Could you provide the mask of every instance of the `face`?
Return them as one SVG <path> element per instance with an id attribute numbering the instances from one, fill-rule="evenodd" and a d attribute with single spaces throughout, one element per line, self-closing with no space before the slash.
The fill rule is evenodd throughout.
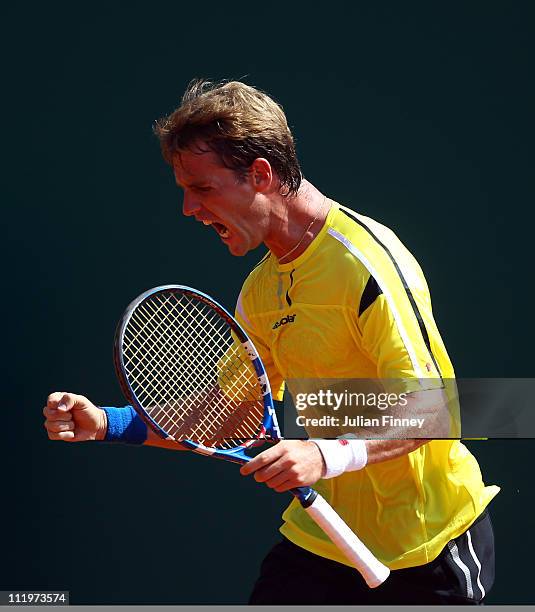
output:
<path id="1" fill-rule="evenodd" d="M 187 150 L 176 154 L 173 160 L 173 167 L 176 183 L 183 191 L 183 214 L 194 218 L 216 232 L 222 242 L 226 244 L 232 254 L 240 256 L 257 247 L 264 241 L 269 224 L 269 216 L 267 203 L 263 197 L 253 170 L 242 181 L 234 171 L 223 166 L 216 154 L 212 152 L 200 153 Z"/>

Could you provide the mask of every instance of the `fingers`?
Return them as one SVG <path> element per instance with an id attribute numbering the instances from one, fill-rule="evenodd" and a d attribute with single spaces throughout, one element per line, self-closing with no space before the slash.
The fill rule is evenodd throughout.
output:
<path id="1" fill-rule="evenodd" d="M 51 410 L 45 406 L 44 412 L 47 418 L 44 423 L 44 426 L 47 431 L 48 437 L 51 440 L 65 440 L 65 441 L 74 439 L 75 434 L 74 433 L 75 426 L 71 412 L 67 412 L 55 410 Z"/>
<path id="2" fill-rule="evenodd" d="M 72 409 L 76 403 L 77 397 L 75 394 L 63 392 L 54 392 L 48 396 L 46 405 L 43 409 L 43 414 L 46 418 L 44 425 L 50 440 L 61 440 L 66 441 L 73 440 L 75 436 L 74 430 L 75 426 L 72 415 Z"/>
<path id="3" fill-rule="evenodd" d="M 256 471 L 269 465 L 278 460 L 281 455 L 282 446 L 279 444 L 261 453 L 240 468 L 241 474 L 245 476 L 255 473 Z"/>
<path id="4" fill-rule="evenodd" d="M 50 440 L 73 441 L 75 436 L 74 432 L 72 431 L 64 431 L 55 433 L 50 431 L 49 430 L 48 435 L 48 436 Z"/>
<path id="5" fill-rule="evenodd" d="M 282 448 L 274 447 L 258 455 L 240 469 L 242 475 L 254 474 L 255 481 L 262 483 L 278 492 L 283 492 L 288 490 L 298 484 L 296 480 L 298 476 L 294 471 L 292 461 L 288 457 Z"/>
<path id="6" fill-rule="evenodd" d="M 291 463 L 282 459 L 279 459 L 274 462 L 264 467 L 262 467 L 254 472 L 254 477 L 257 482 L 265 483 L 271 486 L 271 481 L 277 478 L 282 472 L 291 470 Z"/>
<path id="7" fill-rule="evenodd" d="M 72 419 L 69 421 L 48 421 L 50 420 L 45 421 L 44 426 L 49 433 L 57 433 L 61 432 L 74 431 L 75 427 L 74 421 Z"/>
<path id="8" fill-rule="evenodd" d="M 282 458 L 265 467 L 261 468 L 254 472 L 254 477 L 257 482 L 262 483 L 278 492 L 283 492 L 300 485 L 299 473 L 295 466 L 287 459 Z"/>
<path id="9" fill-rule="evenodd" d="M 68 420 L 72 418 L 71 413 L 74 408 L 83 409 L 87 407 L 91 403 L 84 397 L 76 394 L 65 392 L 54 392 L 48 396 L 46 405 L 43 410 L 43 415 L 51 420 Z"/>
<path id="10" fill-rule="evenodd" d="M 72 410 L 77 400 L 77 396 L 75 394 L 64 392 L 54 392 L 48 396 L 47 401 L 47 406 L 48 408 L 66 412 L 67 411 Z"/>
<path id="11" fill-rule="evenodd" d="M 261 480 L 255 476 L 255 479 L 259 482 L 263 482 L 270 488 L 278 492 L 283 492 L 288 490 L 293 487 L 299 486 L 297 479 L 297 475 L 292 473 L 293 472 L 282 469 L 278 472 L 265 480 Z"/>
<path id="12" fill-rule="evenodd" d="M 50 408 L 46 405 L 43 410 L 43 414 L 48 421 L 68 421 L 72 420 L 72 411 L 59 410 L 54 408 Z"/>

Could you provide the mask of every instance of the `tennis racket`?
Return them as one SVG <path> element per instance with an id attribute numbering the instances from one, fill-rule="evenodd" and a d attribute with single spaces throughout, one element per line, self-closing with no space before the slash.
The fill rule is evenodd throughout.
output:
<path id="1" fill-rule="evenodd" d="M 278 441 L 280 436 L 269 383 L 264 367 L 252 342 L 236 320 L 220 305 L 207 295 L 187 286 L 167 285 L 148 290 L 133 301 L 126 310 L 117 328 L 114 347 L 115 368 L 124 394 L 148 427 L 165 439 L 177 441 L 185 448 L 201 454 L 242 464 L 250 460 L 246 450 L 269 441 Z M 361 574 L 368 585 L 374 589 L 389 576 L 389 569 L 378 561 L 325 500 L 311 487 L 298 487 L 290 490 L 311 518 L 318 524 Z"/>

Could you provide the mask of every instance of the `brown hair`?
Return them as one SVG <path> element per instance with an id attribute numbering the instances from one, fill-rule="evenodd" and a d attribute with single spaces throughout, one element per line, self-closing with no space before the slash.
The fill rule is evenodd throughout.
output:
<path id="1" fill-rule="evenodd" d="M 281 195 L 297 194 L 302 176 L 296 153 L 294 141 L 281 106 L 263 92 L 253 87 L 237 81 L 214 83 L 204 80 L 194 80 L 188 86 L 179 108 L 169 115 L 157 121 L 153 129 L 159 139 L 164 159 L 171 165 L 174 154 L 184 149 L 203 151 L 199 145 L 202 140 L 211 151 L 218 154 L 224 166 L 236 171 L 239 177 L 243 180 L 254 160 L 260 157 L 269 160 L 281 183 Z"/>

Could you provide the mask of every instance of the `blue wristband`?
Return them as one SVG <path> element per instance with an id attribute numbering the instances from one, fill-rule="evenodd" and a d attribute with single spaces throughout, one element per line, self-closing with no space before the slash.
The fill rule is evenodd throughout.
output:
<path id="1" fill-rule="evenodd" d="M 101 407 L 105 412 L 107 416 L 107 429 L 105 441 L 116 442 L 120 442 L 130 444 L 143 444 L 147 438 L 147 428 L 145 424 L 132 407 L 129 405 L 121 408 L 113 407 Z"/>

